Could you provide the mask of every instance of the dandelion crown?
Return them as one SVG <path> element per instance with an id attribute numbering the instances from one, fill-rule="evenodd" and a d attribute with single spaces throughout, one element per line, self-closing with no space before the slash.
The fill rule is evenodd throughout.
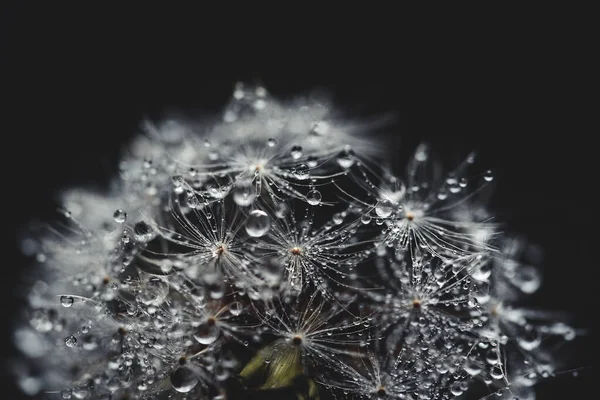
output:
<path id="1" fill-rule="evenodd" d="M 13 335 L 22 356 L 13 367 L 19 386 L 27 394 L 49 399 L 431 399 L 468 398 L 535 399 L 535 383 L 554 374 L 561 365 L 552 353 L 553 345 L 574 339 L 578 332 L 551 313 L 523 307 L 523 300 L 539 288 L 538 255 L 522 238 L 503 233 L 484 204 L 494 180 L 491 172 L 478 167 L 473 153 L 449 170 L 440 169 L 426 144 L 419 145 L 403 171 L 391 171 L 379 161 L 386 148 L 363 123 L 334 118 L 327 106 L 305 100 L 289 104 L 278 103 L 262 87 L 238 85 L 220 120 L 206 127 L 172 120 L 156 124 L 147 123 L 120 162 L 120 175 L 105 194 L 76 188 L 63 193 L 60 220 L 33 226 L 21 247 L 38 265 L 21 323 Z"/>

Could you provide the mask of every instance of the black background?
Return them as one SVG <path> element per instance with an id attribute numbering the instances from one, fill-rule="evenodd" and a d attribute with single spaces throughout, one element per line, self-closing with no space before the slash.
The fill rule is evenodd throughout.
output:
<path id="1" fill-rule="evenodd" d="M 498 186 L 493 202 L 498 218 L 546 249 L 544 287 L 535 300 L 547 308 L 572 311 L 577 325 L 590 329 L 597 313 L 595 290 L 597 261 L 591 257 L 597 235 L 591 227 L 597 211 L 596 149 L 594 141 L 598 131 L 588 124 L 594 105 L 587 73 L 593 52 L 585 46 L 586 26 L 558 14 L 552 19 L 532 15 L 512 17 L 493 24 L 487 17 L 476 23 L 468 18 L 424 24 L 365 18 L 338 26 L 335 17 L 318 21 L 311 16 L 298 25 L 288 23 L 288 16 L 257 19 L 214 18 L 214 13 L 185 11 L 147 15 L 139 10 L 81 10 L 15 6 L 4 9 L 2 29 L 2 95 L 4 99 L 2 133 L 4 215 L 11 221 L 7 234 L 2 280 L 2 321 L 8 321 L 19 312 L 19 275 L 29 271 L 16 250 L 16 229 L 33 216 L 49 216 L 54 211 L 53 194 L 63 186 L 103 184 L 116 172 L 118 154 L 145 115 L 157 118 L 173 110 L 200 110 L 209 114 L 220 112 L 237 81 L 262 82 L 275 97 L 291 97 L 316 89 L 330 93 L 338 107 L 352 115 L 374 115 L 392 112 L 399 116 L 390 127 L 389 145 L 396 147 L 400 164 L 421 140 L 428 140 L 445 159 L 455 161 L 474 148 L 496 173 Z M 539 399 L 585 398 L 592 385 L 592 332 L 580 341 L 569 364 L 586 368 L 575 379 L 569 373 L 541 385 Z M 10 375 L 4 374 L 7 382 L 1 385 L 5 398 L 15 398 Z M 10 324 L 2 323 L 2 344 L 10 342 Z"/>

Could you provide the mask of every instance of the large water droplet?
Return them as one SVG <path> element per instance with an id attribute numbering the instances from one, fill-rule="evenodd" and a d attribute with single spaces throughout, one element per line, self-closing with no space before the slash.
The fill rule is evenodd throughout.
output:
<path id="1" fill-rule="evenodd" d="M 375 209 L 376 214 L 380 217 L 382 218 L 386 218 L 388 217 L 392 214 L 393 210 L 393 205 L 389 200 L 385 199 L 378 203 Z"/>
<path id="2" fill-rule="evenodd" d="M 365 224 L 369 224 L 371 222 L 372 218 L 370 215 L 371 214 L 366 213 L 361 216 L 361 223 L 367 225 Z"/>
<path id="3" fill-rule="evenodd" d="M 293 173 L 294 177 L 299 180 L 304 180 L 308 179 L 310 175 L 310 171 L 309 167 L 305 164 L 299 164 L 299 165 L 295 167 L 295 169 Z"/>
<path id="4" fill-rule="evenodd" d="M 490 375 L 493 379 L 497 379 L 498 380 L 503 378 L 504 376 L 504 374 L 500 365 L 495 365 L 490 368 Z"/>
<path id="5" fill-rule="evenodd" d="M 450 390 L 453 396 L 459 396 L 463 394 L 463 391 L 460 382 L 454 382 L 450 387 Z"/>
<path id="6" fill-rule="evenodd" d="M 118 223 L 122 223 L 126 222 L 127 217 L 127 213 L 123 210 L 122 209 L 118 209 L 114 212 L 113 216 L 114 220 Z"/>
<path id="7" fill-rule="evenodd" d="M 233 198 L 235 203 L 240 206 L 245 207 L 251 205 L 254 201 L 257 195 L 255 186 L 252 183 L 252 181 L 243 181 L 236 184 L 235 188 L 233 192 Z"/>
<path id="8" fill-rule="evenodd" d="M 162 304 L 165 300 L 168 295 L 169 291 L 169 284 L 161 279 L 157 277 L 153 277 L 146 282 L 142 288 L 140 292 L 136 297 L 137 301 L 143 304 L 151 306 L 158 306 Z"/>
<path id="9" fill-rule="evenodd" d="M 184 393 L 188 393 L 197 385 L 199 380 L 197 374 L 188 366 L 179 366 L 170 376 L 170 379 L 173 389 L 179 392 Z"/>
<path id="10" fill-rule="evenodd" d="M 246 222 L 245 229 L 248 235 L 252 237 L 260 237 L 266 234 L 269 230 L 271 225 L 270 218 L 267 213 L 261 210 L 253 210 L 250 214 L 248 219 Z"/>
<path id="11" fill-rule="evenodd" d="M 62 296 L 61 295 L 60 300 L 62 306 L 67 308 L 72 306 L 74 303 L 74 298 L 71 296 Z"/>
<path id="12" fill-rule="evenodd" d="M 134 231 L 136 240 L 144 243 L 149 241 L 154 238 L 155 233 L 150 225 L 143 221 L 139 221 L 141 222 L 136 223 L 134 227 Z"/>
<path id="13" fill-rule="evenodd" d="M 312 189 L 307 193 L 306 197 L 307 203 L 314 206 L 320 204 L 322 197 L 321 193 L 317 190 L 316 189 Z"/>
<path id="14" fill-rule="evenodd" d="M 215 342 L 220 334 L 220 330 L 216 323 L 214 319 L 208 319 L 199 326 L 194 334 L 194 338 L 200 343 L 205 345 L 209 345 Z"/>

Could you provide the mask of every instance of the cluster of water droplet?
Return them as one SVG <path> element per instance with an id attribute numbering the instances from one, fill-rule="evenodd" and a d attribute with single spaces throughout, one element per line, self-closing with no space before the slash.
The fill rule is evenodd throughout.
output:
<path id="1" fill-rule="evenodd" d="M 481 198 L 494 179 L 490 171 L 471 176 L 474 154 L 445 176 L 436 176 L 428 146 L 420 145 L 402 175 L 394 176 L 371 160 L 377 147 L 367 131 L 358 136 L 352 124 L 333 119 L 324 105 L 304 100 L 285 105 L 274 101 L 263 87 L 237 86 L 220 122 L 197 130 L 194 125 L 175 121 L 145 125 L 145 134 L 135 139 L 120 165 L 121 173 L 107 194 L 74 189 L 63 194 L 62 222 L 32 228 L 32 234 L 22 241 L 23 251 L 39 265 L 29 291 L 22 324 L 15 329 L 14 340 L 22 355 L 13 366 L 20 387 L 28 394 L 51 399 L 213 399 L 236 398 L 229 388 L 233 385 L 244 392 L 293 386 L 300 375 L 313 379 L 322 399 L 329 395 L 352 398 L 437 399 L 466 396 L 478 388 L 503 396 L 532 399 L 534 383 L 554 373 L 557 363 L 545 345 L 548 339 L 572 341 L 577 331 L 548 314 L 522 307 L 522 299 L 537 290 L 541 283 L 534 251 L 523 257 L 523 240 L 501 236 Z"/>

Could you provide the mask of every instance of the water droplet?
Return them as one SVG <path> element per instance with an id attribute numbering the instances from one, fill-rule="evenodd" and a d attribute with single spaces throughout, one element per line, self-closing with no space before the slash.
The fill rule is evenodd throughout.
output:
<path id="1" fill-rule="evenodd" d="M 269 139 L 268 139 L 267 143 L 268 147 L 273 147 L 275 146 L 277 142 L 276 139 L 272 138 L 271 138 Z"/>
<path id="2" fill-rule="evenodd" d="M 288 209 L 287 205 L 284 203 L 278 203 L 275 210 L 275 214 L 277 218 L 284 218 Z"/>
<path id="3" fill-rule="evenodd" d="M 82 348 L 89 351 L 94 350 L 98 347 L 98 341 L 96 337 L 91 335 L 87 335 L 82 338 Z"/>
<path id="4" fill-rule="evenodd" d="M 306 163 L 310 168 L 314 168 L 317 167 L 318 163 L 318 158 L 314 156 L 310 156 L 306 158 Z"/>
<path id="5" fill-rule="evenodd" d="M 166 299 L 168 295 L 169 291 L 169 284 L 158 277 L 154 277 L 145 282 L 140 293 L 136 296 L 136 300 L 143 304 L 150 306 L 158 306 L 162 304 Z"/>
<path id="6" fill-rule="evenodd" d="M 62 296 L 61 295 L 60 300 L 62 306 L 67 308 L 72 306 L 74 302 L 74 298 L 71 296 Z"/>
<path id="7" fill-rule="evenodd" d="M 171 385 L 176 392 L 186 393 L 190 392 L 198 383 L 199 380 L 197 374 L 188 366 L 184 365 L 176 369 L 170 376 Z"/>
<path id="8" fill-rule="evenodd" d="M 469 375 L 474 376 L 479 374 L 480 372 L 481 374 L 482 369 L 480 366 L 473 362 L 470 362 L 466 365 L 465 365 L 464 369 Z"/>
<path id="9" fill-rule="evenodd" d="M 332 220 L 334 223 L 334 224 L 338 225 L 342 224 L 344 220 L 344 216 L 340 213 L 335 213 L 332 218 Z"/>
<path id="10" fill-rule="evenodd" d="M 420 144 L 417 148 L 415 152 L 414 158 L 416 161 L 423 162 L 427 160 L 428 158 L 428 149 L 427 145 L 423 144 Z"/>
<path id="11" fill-rule="evenodd" d="M 537 348 L 541 343 L 541 338 L 539 334 L 536 330 L 532 329 L 525 332 L 518 336 L 517 342 L 522 349 L 526 351 L 531 351 Z"/>
<path id="12" fill-rule="evenodd" d="M 243 305 L 238 301 L 233 301 L 229 306 L 229 310 L 231 314 L 235 316 L 239 316 L 242 312 L 243 308 Z"/>
<path id="13" fill-rule="evenodd" d="M 208 319 L 199 326 L 194 334 L 194 338 L 200 343 L 205 345 L 209 345 L 215 342 L 220 334 L 220 330 L 216 323 L 215 319 Z"/>
<path id="14" fill-rule="evenodd" d="M 271 224 L 270 219 L 267 213 L 261 210 L 253 210 L 250 214 L 245 226 L 245 229 L 248 235 L 252 237 L 260 237 L 264 235 L 269 231 Z"/>
<path id="15" fill-rule="evenodd" d="M 293 174 L 296 179 L 301 180 L 305 180 L 309 178 L 310 176 L 310 172 L 309 167 L 305 164 L 299 164 L 294 170 Z"/>
<path id="16" fill-rule="evenodd" d="M 136 240 L 143 243 L 147 242 L 154 238 L 154 232 L 151 226 L 143 221 L 139 221 L 141 222 L 136 223 L 134 227 L 134 231 Z"/>
<path id="17" fill-rule="evenodd" d="M 296 160 L 302 157 L 302 152 L 303 150 L 301 146 L 293 146 L 291 149 L 291 154 L 292 158 Z"/>
<path id="18" fill-rule="evenodd" d="M 503 378 L 504 376 L 501 366 L 497 365 L 495 365 L 490 368 L 490 375 L 493 379 L 497 379 L 498 380 Z"/>
<path id="19" fill-rule="evenodd" d="M 347 152 L 342 152 L 337 158 L 337 162 L 342 168 L 347 169 L 353 166 L 355 162 L 355 161 L 354 157 L 349 153 Z"/>
<path id="20" fill-rule="evenodd" d="M 445 200 L 448 196 L 448 195 L 447 191 L 443 188 L 441 188 L 437 194 L 437 198 L 440 200 Z"/>
<path id="21" fill-rule="evenodd" d="M 72 390 L 72 395 L 77 399 L 82 400 L 88 398 L 89 394 L 90 394 L 89 390 L 85 387 L 80 387 Z"/>
<path id="22" fill-rule="evenodd" d="M 77 340 L 75 336 L 71 335 L 72 336 L 68 336 L 65 340 L 65 345 L 69 347 L 73 347 L 77 345 Z"/>
<path id="23" fill-rule="evenodd" d="M 118 209 L 114 212 L 113 216 L 114 220 L 118 223 L 122 223 L 126 222 L 127 217 L 127 213 L 123 210 L 122 209 Z"/>
<path id="24" fill-rule="evenodd" d="M 455 382 L 451 385 L 450 389 L 451 393 L 455 396 L 459 396 L 463 394 L 463 391 L 460 382 Z"/>
<path id="25" fill-rule="evenodd" d="M 236 204 L 240 206 L 245 207 L 251 205 L 254 201 L 256 197 L 256 189 L 252 182 L 253 181 L 243 181 L 236 184 L 233 193 L 233 199 Z"/>
<path id="26" fill-rule="evenodd" d="M 361 223 L 367 225 L 365 224 L 369 224 L 371 222 L 372 218 L 370 215 L 371 214 L 366 213 L 368 214 L 363 214 L 361 218 Z"/>
<path id="27" fill-rule="evenodd" d="M 523 293 L 531 294 L 538 290 L 541 285 L 541 277 L 539 272 L 534 266 L 521 265 L 517 270 L 512 280 L 512 281 Z"/>
<path id="28" fill-rule="evenodd" d="M 484 180 L 488 182 L 492 181 L 494 177 L 492 171 L 488 169 L 484 175 Z"/>
<path id="29" fill-rule="evenodd" d="M 384 199 L 378 203 L 375 209 L 376 214 L 380 217 L 382 218 L 386 218 L 390 216 L 392 214 L 393 210 L 393 204 L 388 200 Z"/>
<path id="30" fill-rule="evenodd" d="M 321 193 L 317 190 L 316 189 L 312 189 L 307 193 L 306 197 L 307 203 L 314 206 L 320 204 L 322 197 Z"/>
<path id="31" fill-rule="evenodd" d="M 67 400 L 67 399 L 71 399 L 72 395 L 72 391 L 69 389 L 65 389 L 60 392 L 61 396 L 61 398 Z"/>

